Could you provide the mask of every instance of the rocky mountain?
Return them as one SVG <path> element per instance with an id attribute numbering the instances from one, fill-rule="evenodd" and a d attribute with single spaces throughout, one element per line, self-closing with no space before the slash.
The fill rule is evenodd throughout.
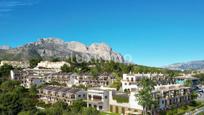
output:
<path id="1" fill-rule="evenodd" d="M 6 49 L 4 50 L 10 49 L 10 47 L 5 45 L 1 46 L 0 45 L 0 49 Z"/>
<path id="2" fill-rule="evenodd" d="M 174 70 L 204 70 L 204 60 L 199 60 L 201 61 L 194 61 L 183 63 L 178 63 L 170 65 L 165 67 L 166 68 Z"/>
<path id="3" fill-rule="evenodd" d="M 0 48 L 0 60 L 27 60 L 35 58 L 39 58 L 48 59 L 55 57 L 62 59 L 66 59 L 66 58 L 75 56 L 76 57 L 80 57 L 80 59 L 88 59 L 93 58 L 97 59 L 112 60 L 118 62 L 124 62 L 124 60 L 123 56 L 118 53 L 113 51 L 109 46 L 103 43 L 94 43 L 89 46 L 87 46 L 79 42 L 74 42 L 76 41 L 70 42 L 66 42 L 60 39 L 52 38 L 43 38 L 36 42 L 30 43 L 27 44 L 20 47 L 14 48 Z"/>

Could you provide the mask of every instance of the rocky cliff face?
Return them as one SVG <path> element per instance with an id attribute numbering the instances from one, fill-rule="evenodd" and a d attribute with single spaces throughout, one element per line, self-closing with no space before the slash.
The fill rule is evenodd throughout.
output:
<path id="1" fill-rule="evenodd" d="M 89 46 L 87 46 L 79 42 L 74 42 L 76 41 L 70 42 L 64 42 L 63 40 L 54 38 L 48 38 L 44 39 L 40 39 L 39 41 L 27 44 L 23 46 L 16 48 L 9 49 L 1 48 L 0 51 L 0 59 L 3 60 L 28 60 L 34 58 L 38 58 L 40 57 L 44 59 L 48 59 L 50 58 L 57 57 L 63 59 L 65 59 L 72 56 L 77 56 L 87 58 L 94 58 L 108 60 L 113 60 L 119 62 L 124 62 L 123 56 L 118 53 L 113 51 L 109 46 L 103 43 L 97 43 L 99 44 L 94 43 Z"/>
<path id="2" fill-rule="evenodd" d="M 183 63 L 179 63 L 170 65 L 165 67 L 166 68 L 174 70 L 204 70 L 204 60 L 199 60 L 201 61 L 194 61 Z"/>

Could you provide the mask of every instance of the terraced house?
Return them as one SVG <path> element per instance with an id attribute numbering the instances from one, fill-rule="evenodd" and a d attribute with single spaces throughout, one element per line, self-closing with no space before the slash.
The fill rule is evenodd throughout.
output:
<path id="1" fill-rule="evenodd" d="M 190 87 L 186 87 L 180 84 L 172 84 L 168 85 L 161 85 L 155 86 L 155 91 L 154 89 L 155 97 L 158 98 L 159 106 L 159 108 L 156 108 L 162 110 L 170 109 L 176 106 L 177 107 L 190 103 L 192 100 L 191 93 L 191 89 Z"/>
<path id="2" fill-rule="evenodd" d="M 59 101 L 62 101 L 70 105 L 74 102 L 73 101 L 80 99 L 85 99 L 87 98 L 87 94 L 85 90 L 78 89 L 74 88 L 61 87 L 51 86 L 46 86 L 46 87 L 39 89 L 38 96 L 39 96 L 39 100 L 40 100 L 48 104 L 49 103 L 55 103 Z"/>

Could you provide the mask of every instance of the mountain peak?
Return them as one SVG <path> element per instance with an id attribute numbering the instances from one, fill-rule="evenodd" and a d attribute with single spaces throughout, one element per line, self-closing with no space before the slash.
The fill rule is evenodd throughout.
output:
<path id="1" fill-rule="evenodd" d="M 112 51 L 112 47 L 111 49 L 107 44 L 103 43 L 94 43 L 89 46 L 87 46 L 84 44 L 80 42 L 74 41 L 69 42 L 65 42 L 64 40 L 57 38 L 43 38 L 39 40 L 40 41 L 30 43 L 20 47 L 6 50 L 4 52 L 0 52 L 0 60 L 4 60 L 5 57 L 9 56 L 9 60 L 29 60 L 30 58 L 39 57 L 43 58 L 45 60 L 55 57 L 61 58 L 62 59 L 66 59 L 67 57 L 74 56 L 78 55 L 83 57 L 84 56 L 90 58 L 102 59 L 107 60 L 113 60 L 117 62 L 124 62 L 124 60 L 123 56 L 116 52 Z"/>
<path id="2" fill-rule="evenodd" d="M 57 44 L 64 43 L 64 40 L 58 38 L 54 38 L 50 37 L 51 38 L 41 38 L 40 41 L 41 42 L 56 43 Z"/>
<path id="3" fill-rule="evenodd" d="M 164 68 L 166 68 L 174 70 L 204 70 L 204 60 L 196 60 L 198 61 L 193 61 L 181 63 L 177 63 L 169 65 Z"/>

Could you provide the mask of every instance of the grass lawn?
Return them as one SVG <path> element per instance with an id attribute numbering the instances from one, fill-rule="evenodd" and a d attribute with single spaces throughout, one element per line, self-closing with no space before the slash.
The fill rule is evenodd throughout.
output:
<path id="1" fill-rule="evenodd" d="M 121 114 L 113 113 L 101 112 L 100 115 L 119 115 Z"/>

